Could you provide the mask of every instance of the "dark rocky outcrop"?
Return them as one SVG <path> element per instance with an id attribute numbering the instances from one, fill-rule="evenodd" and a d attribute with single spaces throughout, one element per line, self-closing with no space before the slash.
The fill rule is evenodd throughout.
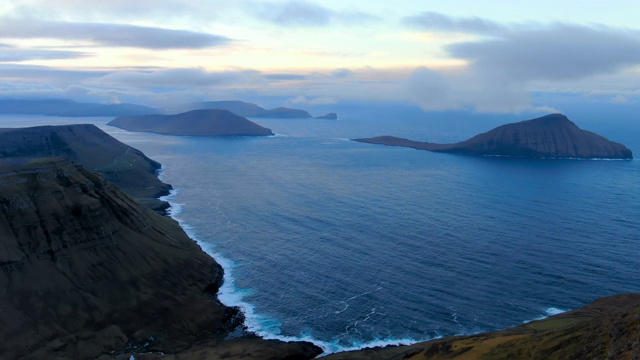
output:
<path id="1" fill-rule="evenodd" d="M 500 126 L 485 133 L 480 134 L 462 142 L 451 144 L 440 144 L 414 141 L 390 136 L 384 136 L 353 140 L 359 142 L 408 147 L 424 150 L 470 155 L 519 157 L 530 158 L 577 158 L 632 159 L 632 152 L 623 145 L 609 140 L 595 133 L 583 130 L 578 127 L 565 116 L 560 114 L 553 114 L 539 118 Z"/>
<path id="2" fill-rule="evenodd" d="M 220 358 L 266 359 L 275 358 L 307 359 L 319 354 L 320 349 L 308 343 L 285 343 L 244 336 L 235 340 L 225 340 L 232 331 L 242 325 L 243 318 L 237 309 L 224 306 L 215 297 L 222 282 L 222 268 L 189 238 L 174 220 L 157 214 L 139 204 L 97 173 L 89 172 L 65 158 L 26 159 L 21 165 L 0 160 L 0 325 L 0 358 L 5 359 L 129 359 L 130 353 L 144 353 L 139 358 L 203 358 L 201 354 L 210 353 Z"/>
<path id="3" fill-rule="evenodd" d="M 59 99 L 26 100 L 22 99 L 0 99 L 0 114 L 33 114 L 55 116 L 73 117 L 106 116 L 139 115 L 157 113 L 158 110 L 150 107 L 133 104 L 108 104 L 86 103 L 79 103 L 71 100 Z"/>
<path id="4" fill-rule="evenodd" d="M 297 118 L 304 119 L 309 119 L 313 118 L 307 111 L 283 107 L 267 110 L 255 104 L 240 101 L 207 101 L 190 104 L 188 107 L 191 109 L 222 109 L 230 111 L 241 116 L 259 118 L 286 118 L 293 119 Z"/>
<path id="5" fill-rule="evenodd" d="M 455 336 L 419 343 L 413 345 L 363 350 L 330 355 L 322 359 L 333 360 L 348 359 L 352 360 L 367 359 L 414 359 L 419 360 L 454 359 L 475 359 L 496 360 L 529 359 L 634 359 L 640 358 L 640 293 L 617 295 L 599 299 L 580 309 L 558 315 L 542 320 L 534 321 L 508 329 L 488 332 L 467 336 Z"/>
<path id="6" fill-rule="evenodd" d="M 169 204 L 156 198 L 168 194 L 171 186 L 160 181 L 156 174 L 161 165 L 146 156 L 140 151 L 117 140 L 91 124 L 81 124 L 79 125 L 44 126 L 25 128 L 10 128 L 0 129 L 0 159 L 17 163 L 25 162 L 22 158 L 45 157 L 65 157 L 82 165 L 87 169 L 100 172 L 108 179 L 118 185 L 122 190 L 160 212 L 165 211 Z"/>
<path id="7" fill-rule="evenodd" d="M 169 135 L 200 136 L 267 136 L 274 135 L 271 130 L 263 127 L 241 116 L 239 116 L 227 110 L 213 109 L 207 109 L 203 110 L 195 110 L 173 115 L 158 115 L 130 116 L 118 117 L 107 124 L 109 125 L 131 131 L 148 132 Z"/>
<path id="8" fill-rule="evenodd" d="M 315 117 L 315 119 L 320 119 L 333 120 L 337 120 L 338 118 L 337 114 L 335 113 L 328 113 L 327 115 Z"/>

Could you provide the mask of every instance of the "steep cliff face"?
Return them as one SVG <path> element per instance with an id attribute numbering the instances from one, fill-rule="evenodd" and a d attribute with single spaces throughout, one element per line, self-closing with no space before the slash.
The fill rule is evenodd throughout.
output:
<path id="1" fill-rule="evenodd" d="M 117 140 L 91 124 L 80 125 L 42 126 L 28 128 L 0 129 L 0 160 L 8 161 L 12 158 L 22 158 L 62 156 L 77 162 L 87 169 L 98 171 L 133 197 L 143 200 L 152 206 L 161 209 L 167 205 L 153 200 L 156 197 L 168 194 L 171 186 L 158 180 L 156 173 L 160 167 L 159 163 L 148 158 L 140 151 Z M 16 159 L 17 163 L 23 161 Z"/>
<path id="2" fill-rule="evenodd" d="M 350 359 L 413 359 L 417 360 L 464 359 L 506 360 L 521 359 L 634 359 L 640 358 L 640 293 L 617 295 L 599 299 L 580 309 L 541 320 L 532 322 L 508 329 L 482 333 L 478 335 L 449 337 L 416 344 L 415 345 L 373 349 L 331 355 L 323 359 L 331 360 Z"/>
<path id="3" fill-rule="evenodd" d="M 0 161 L 0 325 L 0 353 L 3 359 L 31 358 L 36 359 L 94 359 L 102 356 L 106 358 L 133 351 L 175 353 L 188 349 L 197 341 L 205 341 L 210 346 L 227 346 L 222 341 L 230 331 L 242 324 L 242 317 L 235 308 L 229 308 L 218 302 L 215 296 L 222 281 L 222 268 L 187 236 L 175 221 L 157 214 L 141 205 L 97 174 L 89 172 L 65 159 L 35 159 L 19 166 Z M 315 356 L 317 349 L 307 344 L 287 344 L 287 350 L 302 358 Z M 248 341 L 260 349 L 263 340 L 253 339 Z"/>
<path id="4" fill-rule="evenodd" d="M 520 157 L 533 158 L 588 158 L 625 159 L 632 159 L 632 152 L 623 145 L 609 140 L 599 135 L 579 128 L 565 116 L 560 114 L 553 114 L 539 118 L 501 126 L 487 132 L 475 136 L 465 141 L 452 144 L 440 144 L 416 141 L 388 136 L 354 140 L 367 143 L 409 147 L 424 150 L 472 155 Z"/>
<path id="5" fill-rule="evenodd" d="M 257 124 L 241 116 L 234 114 L 227 110 L 213 109 L 207 109 L 205 110 L 195 110 L 183 113 L 172 115 L 161 115 L 127 116 L 119 117 L 108 123 L 109 125 L 131 131 L 148 132 L 170 135 L 199 136 L 268 136 L 273 135 L 272 131 Z"/>

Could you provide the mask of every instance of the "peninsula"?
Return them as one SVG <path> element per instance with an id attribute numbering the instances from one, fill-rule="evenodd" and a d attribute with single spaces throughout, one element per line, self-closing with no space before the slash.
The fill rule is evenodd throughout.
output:
<path id="1" fill-rule="evenodd" d="M 249 120 L 242 116 L 237 115 L 227 110 L 215 109 L 205 109 L 201 110 L 194 110 L 173 115 L 160 115 L 124 116 L 116 118 L 107 124 L 108 125 L 131 131 L 142 132 L 149 132 L 168 135 L 195 136 L 269 136 L 274 135 L 272 131 L 257 124 Z"/>
<path id="2" fill-rule="evenodd" d="M 622 144 L 611 141 L 600 135 L 581 129 L 565 116 L 561 114 L 552 114 L 534 119 L 500 126 L 492 130 L 475 136 L 465 141 L 451 144 L 441 144 L 415 141 L 391 136 L 383 136 L 352 140 L 365 143 L 407 147 L 423 150 L 469 155 L 533 158 L 624 159 L 632 159 L 632 152 Z"/>

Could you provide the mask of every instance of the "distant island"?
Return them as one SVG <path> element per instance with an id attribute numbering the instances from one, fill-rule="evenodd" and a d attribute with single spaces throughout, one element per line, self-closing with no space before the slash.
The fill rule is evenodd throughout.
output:
<path id="1" fill-rule="evenodd" d="M 187 106 L 191 109 L 222 109 L 227 110 L 235 114 L 246 117 L 263 118 L 277 118 L 300 119 L 309 119 L 314 118 L 306 110 L 294 109 L 283 107 L 267 110 L 255 104 L 235 100 L 233 101 L 209 101 L 192 103 Z"/>
<path id="2" fill-rule="evenodd" d="M 71 100 L 61 99 L 43 99 L 37 100 L 15 99 L 0 99 L 0 114 L 25 114 L 70 117 L 94 117 L 111 116 L 138 115 L 158 113 L 160 111 L 154 108 L 140 105 L 123 103 L 119 104 L 80 103 Z"/>
<path id="3" fill-rule="evenodd" d="M 327 115 L 315 117 L 315 119 L 320 119 L 333 120 L 337 120 L 338 118 L 337 114 L 335 113 L 328 113 Z"/>
<path id="4" fill-rule="evenodd" d="M 274 135 L 272 131 L 230 111 L 218 109 L 206 109 L 202 110 L 194 110 L 173 115 L 161 115 L 125 116 L 116 118 L 107 124 L 108 125 L 131 131 L 144 132 L 149 132 L 168 135 L 197 136 L 269 136 Z"/>
<path id="5" fill-rule="evenodd" d="M 64 157 L 83 166 L 90 171 L 97 171 L 116 184 L 124 191 L 149 207 L 161 213 L 168 207 L 167 203 L 156 198 L 169 194 L 171 186 L 160 181 L 157 177 L 157 172 L 160 168 L 160 164 L 146 156 L 140 151 L 117 140 L 91 124 L 43 126 L 24 128 L 6 128 L 0 129 L 0 160 L 7 164 L 20 165 L 32 158 Z"/>
<path id="6" fill-rule="evenodd" d="M 469 155 L 533 158 L 622 159 L 632 159 L 632 152 L 622 144 L 610 141 L 604 137 L 589 131 L 582 130 L 565 116 L 561 114 L 553 114 L 534 119 L 500 126 L 492 130 L 475 136 L 465 141 L 451 144 L 442 144 L 416 141 L 390 136 L 382 136 L 370 138 L 351 139 L 358 142 L 391 146 L 399 146 L 431 151 Z"/>

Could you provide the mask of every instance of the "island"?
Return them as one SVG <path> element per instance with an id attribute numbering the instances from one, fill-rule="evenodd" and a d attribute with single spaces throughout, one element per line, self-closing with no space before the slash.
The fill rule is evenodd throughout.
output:
<path id="1" fill-rule="evenodd" d="M 284 107 L 280 107 L 273 109 L 266 109 L 254 104 L 241 101 L 232 100 L 230 101 L 208 101 L 189 104 L 187 107 L 191 109 L 221 109 L 228 110 L 238 115 L 247 117 L 260 118 L 272 118 L 295 119 L 309 119 L 313 118 L 307 111 L 303 110 Z"/>
<path id="2" fill-rule="evenodd" d="M 168 135 L 193 136 L 214 136 L 218 137 L 241 136 L 270 136 L 274 135 L 272 131 L 257 124 L 249 120 L 242 116 L 237 115 L 227 110 L 215 109 L 200 109 L 172 115 L 160 115 L 124 116 L 116 118 L 107 124 L 108 125 L 124 129 L 129 131 L 144 132 L 149 132 Z"/>
<path id="3" fill-rule="evenodd" d="M 492 130 L 475 136 L 465 141 L 451 144 L 441 144 L 415 141 L 391 136 L 382 136 L 370 138 L 351 139 L 358 142 L 391 146 L 399 146 L 431 151 L 469 155 L 532 158 L 565 158 L 588 159 L 632 159 L 632 151 L 623 145 L 609 140 L 597 134 L 581 129 L 564 115 L 560 114 L 553 114 L 534 119 L 500 126 Z"/>
<path id="4" fill-rule="evenodd" d="M 142 152 L 119 141 L 104 132 L 92 124 L 81 124 L 77 125 L 43 126 L 24 128 L 0 128 L 0 159 L 6 164 L 21 164 L 27 159 L 37 157 L 63 157 L 76 162 L 91 171 L 98 171 L 109 180 L 117 184 L 119 188 L 151 208 L 163 214 L 168 207 L 168 203 L 156 199 L 161 196 L 168 195 L 172 187 L 158 179 L 157 172 L 162 167 L 159 163 L 145 156 Z"/>
<path id="5" fill-rule="evenodd" d="M 328 113 L 327 115 L 315 117 L 315 119 L 336 120 L 338 119 L 337 113 Z"/>

